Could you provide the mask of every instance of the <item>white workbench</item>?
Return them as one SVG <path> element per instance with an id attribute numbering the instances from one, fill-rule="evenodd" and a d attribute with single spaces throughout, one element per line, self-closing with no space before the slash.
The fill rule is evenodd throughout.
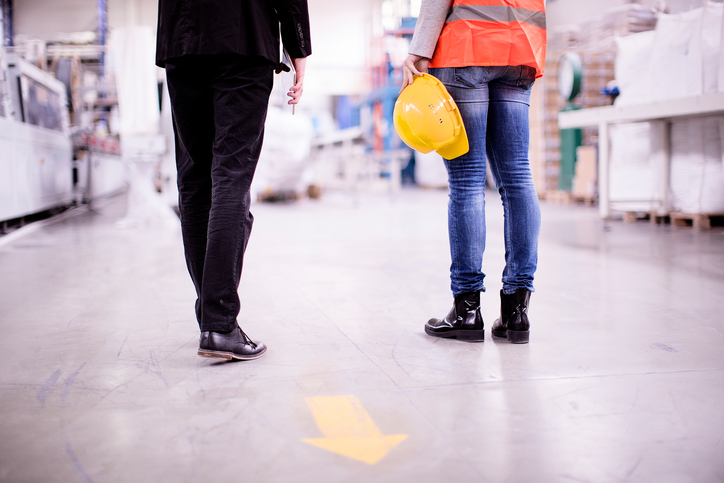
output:
<path id="1" fill-rule="evenodd" d="M 657 214 L 666 216 L 670 212 L 669 189 L 670 145 L 670 121 L 677 118 L 694 117 L 724 113 L 724 92 L 698 96 L 625 106 L 606 106 L 559 113 L 558 120 L 560 129 L 599 126 L 599 161 L 598 165 L 599 211 L 601 218 L 606 219 L 610 216 L 612 202 L 640 201 L 642 200 L 612 200 L 610 196 L 609 170 L 610 164 L 610 150 L 609 127 L 614 124 L 637 122 L 651 122 L 652 132 L 659 130 L 663 140 L 661 148 L 651 153 L 657 175 L 656 190 L 656 199 L 648 200 L 658 203 Z"/>

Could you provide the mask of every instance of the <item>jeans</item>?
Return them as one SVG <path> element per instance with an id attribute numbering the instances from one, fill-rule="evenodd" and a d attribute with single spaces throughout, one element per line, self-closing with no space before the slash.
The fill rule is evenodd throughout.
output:
<path id="1" fill-rule="evenodd" d="M 537 267 L 538 240 L 540 228 L 540 208 L 528 161 L 529 139 L 529 109 L 531 88 L 535 78 L 535 70 L 525 66 L 502 66 L 484 67 L 477 66 L 460 68 L 431 68 L 429 72 L 445 85 L 460 110 L 469 140 L 470 149 L 468 153 L 452 160 L 445 160 L 449 182 L 448 224 L 451 256 L 451 287 L 454 296 L 466 293 L 485 290 L 482 263 L 486 243 L 485 204 L 486 155 L 504 207 L 505 268 L 502 275 L 503 293 L 510 294 L 521 288 L 533 291 L 534 274 Z"/>
<path id="2" fill-rule="evenodd" d="M 175 132 L 181 226 L 187 266 L 197 293 L 196 315 L 201 331 L 227 332 L 236 328 L 240 305 L 238 293 L 244 255 L 254 219 L 250 211 L 250 187 L 261 149 L 269 97 L 273 82 L 273 65 L 261 58 L 245 57 L 236 54 L 184 56 L 167 62 L 166 68 Z"/>

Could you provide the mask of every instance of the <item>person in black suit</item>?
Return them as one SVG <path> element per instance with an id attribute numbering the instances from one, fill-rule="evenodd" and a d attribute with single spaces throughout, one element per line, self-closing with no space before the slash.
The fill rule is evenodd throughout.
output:
<path id="1" fill-rule="evenodd" d="M 280 36 L 296 70 L 296 83 L 288 90 L 289 104 L 298 104 L 303 91 L 306 57 L 312 54 L 307 0 L 159 0 L 156 64 L 166 69 L 175 132 L 181 226 L 187 266 L 197 293 L 196 314 L 201 332 L 198 354 L 207 357 L 248 360 L 260 357 L 267 351 L 264 343 L 252 341 L 237 324 L 240 305 L 238 291 L 244 255 L 254 219 L 250 211 L 250 187 L 262 145 L 265 119 L 275 70 L 280 71 Z"/>

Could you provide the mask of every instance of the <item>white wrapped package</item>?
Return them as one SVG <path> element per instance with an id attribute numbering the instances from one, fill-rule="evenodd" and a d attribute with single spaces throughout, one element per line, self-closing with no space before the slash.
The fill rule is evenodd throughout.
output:
<path id="1" fill-rule="evenodd" d="M 654 191 L 654 183 L 655 177 L 650 155 L 652 142 L 650 123 L 634 123 L 612 126 L 610 134 L 611 143 L 610 160 L 610 194 L 614 209 L 625 211 L 651 211 L 655 206 L 651 200 L 655 198 Z M 626 200 L 621 202 L 615 200 Z"/>
<path id="2" fill-rule="evenodd" d="M 658 20 L 651 62 L 651 100 L 660 100 L 681 97 L 687 97 L 701 95 L 703 91 L 703 58 L 701 48 L 700 33 L 702 29 L 704 8 L 699 8 L 690 11 L 674 15 L 662 14 Z"/>
<path id="3" fill-rule="evenodd" d="M 722 39 L 722 22 L 724 18 L 724 4 L 709 2 L 704 10 L 701 34 L 699 37 L 701 50 L 703 58 L 703 93 L 716 93 L 719 89 L 720 55 L 720 51 Z"/>
<path id="4" fill-rule="evenodd" d="M 617 84 L 621 93 L 613 103 L 617 106 L 649 102 L 651 95 L 651 61 L 655 37 L 655 31 L 648 31 L 632 35 L 616 38 L 617 52 L 615 63 L 615 75 Z"/>
<path id="5" fill-rule="evenodd" d="M 723 116 L 677 120 L 672 122 L 671 133 L 671 184 L 672 204 L 675 210 L 688 214 L 709 213 L 724 213 L 724 175 L 722 171 L 721 124 L 724 120 Z"/>

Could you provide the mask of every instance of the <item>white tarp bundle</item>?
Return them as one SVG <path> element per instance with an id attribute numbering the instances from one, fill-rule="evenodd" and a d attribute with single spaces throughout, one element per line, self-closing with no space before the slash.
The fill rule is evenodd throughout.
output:
<path id="1" fill-rule="evenodd" d="M 660 15 L 655 31 L 637 34 L 617 39 L 616 77 L 621 93 L 614 105 L 621 106 L 720 92 L 724 92 L 724 4 L 708 2 L 705 7 L 674 15 Z M 675 120 L 672 124 L 671 139 L 670 190 L 673 210 L 689 213 L 724 213 L 724 173 L 722 156 L 724 135 L 724 117 Z M 645 128 L 647 123 L 617 126 L 611 136 L 611 181 L 612 199 L 643 199 L 650 197 L 655 170 L 652 164 L 652 153 L 661 148 L 660 132 Z"/>

